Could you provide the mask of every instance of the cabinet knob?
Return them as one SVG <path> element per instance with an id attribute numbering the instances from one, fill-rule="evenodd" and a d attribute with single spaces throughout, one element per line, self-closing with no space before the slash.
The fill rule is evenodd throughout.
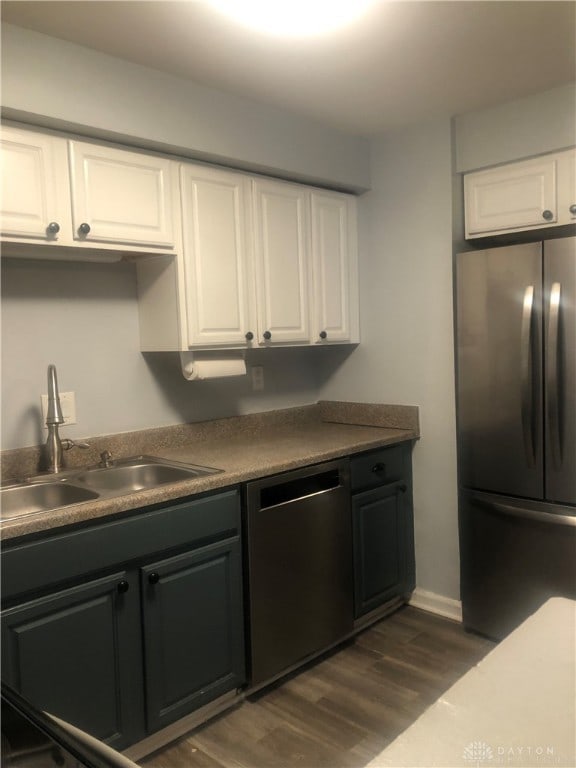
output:
<path id="1" fill-rule="evenodd" d="M 254 336 L 253 332 L 249 331 L 245 334 L 246 341 L 252 341 L 254 337 Z"/>
<path id="2" fill-rule="evenodd" d="M 263 338 L 266 340 L 270 340 L 272 336 L 271 332 L 269 331 L 265 331 L 263 334 Z"/>
<path id="3" fill-rule="evenodd" d="M 57 234 L 60 230 L 60 225 L 56 222 L 50 222 L 47 227 L 47 232 L 50 234 Z"/>
<path id="4" fill-rule="evenodd" d="M 408 488 L 409 487 L 405 484 L 401 484 L 399 487 L 399 490 L 403 493 L 407 492 Z"/>
<path id="5" fill-rule="evenodd" d="M 554 215 L 552 211 L 548 209 L 547 209 L 542 212 L 542 217 L 547 221 L 551 221 L 554 217 Z"/>
<path id="6" fill-rule="evenodd" d="M 125 580 L 123 580 L 118 583 L 117 588 L 118 593 L 123 594 L 129 591 L 129 582 Z"/>
<path id="7" fill-rule="evenodd" d="M 377 463 L 373 466 L 371 471 L 374 473 L 381 473 L 385 471 L 386 467 L 387 466 L 383 463 L 379 462 L 380 463 Z"/>
<path id="8" fill-rule="evenodd" d="M 158 583 L 160 579 L 159 573 L 155 572 L 151 572 L 148 577 L 148 580 L 149 584 L 154 585 Z"/>
<path id="9" fill-rule="evenodd" d="M 321 331 L 319 335 L 321 339 L 326 339 L 328 335 L 326 331 L 324 330 L 322 331 Z"/>
<path id="10" fill-rule="evenodd" d="M 572 204 L 569 208 L 569 212 L 574 215 L 576 215 L 576 204 Z"/>
<path id="11" fill-rule="evenodd" d="M 89 224 L 85 222 L 81 223 L 78 229 L 79 233 L 85 235 L 90 234 L 88 233 L 92 230 Z"/>

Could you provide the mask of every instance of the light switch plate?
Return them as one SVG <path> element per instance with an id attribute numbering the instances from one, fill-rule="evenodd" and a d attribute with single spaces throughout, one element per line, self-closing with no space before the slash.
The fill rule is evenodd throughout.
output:
<path id="1" fill-rule="evenodd" d="M 76 424 L 76 413 L 75 392 L 60 392 L 59 396 L 62 412 L 64 419 L 64 425 L 69 425 Z M 48 394 L 41 394 L 42 418 L 43 426 L 45 426 L 48 406 Z"/>

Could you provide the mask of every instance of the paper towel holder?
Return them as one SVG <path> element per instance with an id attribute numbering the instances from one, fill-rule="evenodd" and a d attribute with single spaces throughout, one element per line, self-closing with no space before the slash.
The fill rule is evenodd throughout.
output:
<path id="1" fill-rule="evenodd" d="M 180 358 L 182 373 L 185 379 L 190 381 L 219 378 L 227 378 L 247 375 L 245 352 L 241 350 L 228 352 L 180 352 Z"/>

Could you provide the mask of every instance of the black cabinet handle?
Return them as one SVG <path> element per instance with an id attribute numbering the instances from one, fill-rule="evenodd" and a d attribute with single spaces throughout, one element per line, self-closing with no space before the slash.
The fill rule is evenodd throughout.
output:
<path id="1" fill-rule="evenodd" d="M 263 334 L 263 338 L 266 340 L 270 340 L 272 336 L 271 332 L 269 331 L 265 331 Z"/>
<path id="2" fill-rule="evenodd" d="M 154 585 L 158 583 L 160 579 L 160 577 L 158 573 L 157 572 L 153 572 L 149 574 L 148 579 L 149 584 Z"/>
<path id="3" fill-rule="evenodd" d="M 129 586 L 130 588 L 129 582 L 125 580 L 123 580 L 118 583 L 117 588 L 118 593 L 123 594 L 129 591 Z"/>
<path id="4" fill-rule="evenodd" d="M 548 209 L 547 209 L 542 212 L 542 217 L 547 221 L 551 221 L 554 217 L 554 215 L 552 211 Z"/>
<path id="5" fill-rule="evenodd" d="M 48 224 L 47 228 L 47 232 L 50 234 L 57 234 L 60 230 L 60 226 L 57 222 L 53 221 Z"/>
<path id="6" fill-rule="evenodd" d="M 569 212 L 574 215 L 576 215 L 576 204 L 572 204 L 569 208 Z"/>
<path id="7" fill-rule="evenodd" d="M 254 336 L 253 332 L 249 331 L 245 334 L 246 341 L 252 341 L 254 337 Z"/>
<path id="8" fill-rule="evenodd" d="M 85 222 L 81 223 L 78 229 L 79 233 L 85 235 L 90 234 L 88 233 L 92 230 L 89 224 Z"/>
<path id="9" fill-rule="evenodd" d="M 320 338 L 324 340 L 325 339 L 327 338 L 327 332 L 323 330 L 319 334 Z"/>
<path id="10" fill-rule="evenodd" d="M 407 485 L 406 484 L 402 484 L 399 486 L 399 490 L 403 493 L 405 493 L 408 489 Z"/>
<path id="11" fill-rule="evenodd" d="M 374 473 L 378 473 L 385 472 L 386 466 L 384 463 L 379 462 L 373 466 L 371 471 Z"/>

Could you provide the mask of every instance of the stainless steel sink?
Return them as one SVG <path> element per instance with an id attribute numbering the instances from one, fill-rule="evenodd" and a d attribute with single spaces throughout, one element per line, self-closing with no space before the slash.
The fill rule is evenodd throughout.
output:
<path id="1" fill-rule="evenodd" d="M 57 481 L 11 486 L 0 489 L 0 520 L 13 519 L 22 516 L 56 509 L 60 507 L 96 499 L 100 495 L 90 489 L 69 484 L 65 482 Z"/>
<path id="2" fill-rule="evenodd" d="M 164 461 L 153 457 L 141 456 L 135 458 L 117 461 L 112 466 L 104 468 L 94 468 L 74 476 L 74 481 L 100 492 L 118 493 L 122 494 L 149 489 L 168 483 L 214 474 L 221 470 L 210 468 Z"/>
<path id="3" fill-rule="evenodd" d="M 115 461 L 106 467 L 98 466 L 86 469 L 65 471 L 56 475 L 40 475 L 30 478 L 25 482 L 0 488 L 0 520 L 4 521 L 32 514 L 45 512 L 74 504 L 101 499 L 112 498 L 143 490 L 149 490 L 165 484 L 220 473 L 220 469 L 170 461 L 150 456 L 138 456 Z"/>

